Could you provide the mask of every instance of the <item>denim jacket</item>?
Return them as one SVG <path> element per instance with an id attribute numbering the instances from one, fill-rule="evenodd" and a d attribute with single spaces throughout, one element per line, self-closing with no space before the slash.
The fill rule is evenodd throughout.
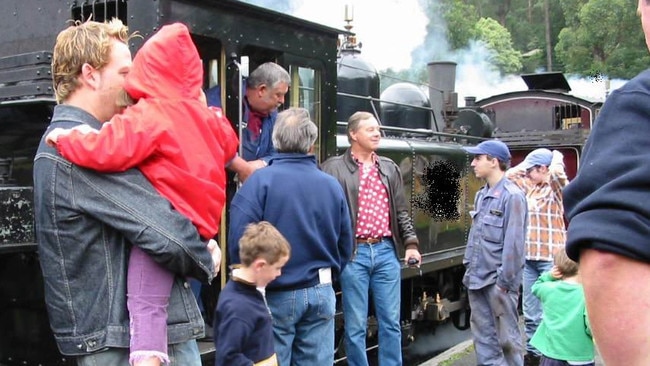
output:
<path id="1" fill-rule="evenodd" d="M 382 182 L 387 189 L 388 197 L 390 204 L 390 224 L 398 256 L 407 247 L 418 247 L 419 243 L 414 227 L 412 219 L 409 214 L 407 201 L 405 197 L 401 173 L 396 163 L 385 157 L 379 156 L 379 171 Z M 330 158 L 322 164 L 321 169 L 337 178 L 342 186 L 346 195 L 354 228 L 352 232 L 356 232 L 359 186 L 359 168 L 353 159 L 349 148 L 344 154 Z"/>
<path id="2" fill-rule="evenodd" d="M 137 245 L 168 269 L 178 274 L 173 287 L 168 308 L 168 335 L 170 343 L 178 343 L 201 337 L 204 332 L 202 317 L 190 288 L 182 276 L 190 276 L 203 280 L 212 280 L 213 261 L 192 223 L 174 210 L 169 202 L 160 196 L 136 168 L 117 174 L 101 174 L 75 166 L 61 157 L 55 149 L 47 146 L 42 139 L 34 161 L 34 189 L 36 229 L 39 254 L 45 285 L 45 298 L 51 327 L 60 350 L 64 355 L 83 355 L 109 347 L 129 348 L 129 319 L 126 304 L 126 283 L 128 255 L 131 243 Z M 70 128 L 83 123 L 95 128 L 100 128 L 101 123 L 82 109 L 66 105 L 57 105 L 54 110 L 51 124 L 46 134 L 54 127 Z"/>

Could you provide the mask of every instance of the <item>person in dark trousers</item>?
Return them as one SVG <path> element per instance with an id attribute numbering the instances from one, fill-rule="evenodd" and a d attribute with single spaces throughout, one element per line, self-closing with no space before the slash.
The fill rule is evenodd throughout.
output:
<path id="1" fill-rule="evenodd" d="M 270 159 L 268 167 L 259 170 L 249 177 L 232 199 L 228 252 L 233 264 L 241 263 L 237 244 L 248 224 L 266 220 L 276 227 L 289 242 L 292 249 L 292 254 L 281 275 L 266 287 L 266 298 L 273 317 L 275 347 L 280 365 L 330 365 L 334 363 L 334 320 L 336 300 L 333 283 L 338 280 L 352 253 L 353 239 L 349 212 L 344 193 L 337 181 L 332 177 L 318 169 L 316 158 L 311 152 L 318 133 L 316 125 L 311 121 L 307 109 L 291 108 L 278 114 L 273 133 L 273 143 L 278 152 Z"/>
<path id="2" fill-rule="evenodd" d="M 646 70 L 609 95 L 596 120 L 584 148 L 577 176 L 564 190 L 564 204 L 569 222 L 566 249 L 570 258 L 579 262 L 591 328 L 599 353 L 606 365 L 636 366 L 650 365 L 650 310 L 650 236 L 650 175 L 647 168 L 650 140 L 650 70 Z M 647 46 L 650 50 L 650 0 L 639 0 L 637 10 L 640 15 Z"/>
<path id="3" fill-rule="evenodd" d="M 331 158 L 322 164 L 322 170 L 334 176 L 344 189 L 350 210 L 351 223 L 354 228 L 356 243 L 353 257 L 341 276 L 341 284 L 345 333 L 345 347 L 348 365 L 368 365 L 366 350 L 366 335 L 369 300 L 369 290 L 372 294 L 379 326 L 379 361 L 381 365 L 402 365 L 401 344 L 400 305 L 401 276 L 400 255 L 404 252 L 404 260 L 419 263 L 421 258 L 418 248 L 419 243 L 410 217 L 402 183 L 402 177 L 399 167 L 390 159 L 376 154 L 381 137 L 379 124 L 372 114 L 365 112 L 356 112 L 349 118 L 347 130 L 351 146 L 343 155 Z"/>
<path id="4" fill-rule="evenodd" d="M 463 147 L 467 152 L 474 155 L 471 165 L 477 178 L 485 179 L 486 183 L 477 193 L 474 202 L 474 208 L 470 212 L 472 222 L 463 263 L 467 269 L 462 282 L 468 290 L 468 297 L 471 310 L 470 323 L 478 365 L 497 365 L 522 366 L 524 359 L 524 348 L 522 342 L 522 336 L 518 323 L 518 310 L 519 288 L 522 282 L 525 253 L 525 241 L 527 225 L 527 203 L 523 191 L 504 176 L 511 159 L 509 149 L 503 142 L 496 140 L 487 140 L 473 147 Z"/>
<path id="5" fill-rule="evenodd" d="M 220 294 L 214 318 L 216 358 L 215 366 L 247 366 L 252 365 L 277 366 L 278 362 L 274 347 L 272 318 L 265 299 L 265 287 L 281 274 L 281 270 L 290 257 L 290 245 L 280 232 L 267 222 L 261 222 L 247 226 L 239 242 L 239 256 L 242 264 L 233 271 L 231 278 Z"/>
<path id="6" fill-rule="evenodd" d="M 185 279 L 187 275 L 210 282 L 215 274 L 215 263 L 191 221 L 173 209 L 167 200 L 158 194 L 138 169 L 115 174 L 101 174 L 81 168 L 64 159 L 53 147 L 48 146 L 42 138 L 34 162 L 34 191 L 36 228 L 39 256 L 45 282 L 45 300 L 54 337 L 62 354 L 76 357 L 77 365 L 129 365 L 129 317 L 127 309 L 127 266 L 131 245 L 137 246 L 150 255 L 158 264 L 175 273 L 169 302 L 167 325 L 170 365 L 200 365 L 200 355 L 195 339 L 203 335 L 204 327 L 197 304 Z M 58 36 L 54 48 L 52 66 L 55 93 L 59 104 L 55 107 L 51 123 L 44 136 L 57 127 L 67 129 L 82 125 L 97 129 L 121 110 L 116 102 L 132 64 L 128 30 L 119 20 L 106 23 L 88 22 L 78 23 L 62 31 Z"/>

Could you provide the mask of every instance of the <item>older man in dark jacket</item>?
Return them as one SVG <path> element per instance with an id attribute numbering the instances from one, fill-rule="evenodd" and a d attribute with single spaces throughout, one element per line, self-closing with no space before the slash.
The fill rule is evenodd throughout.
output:
<path id="1" fill-rule="evenodd" d="M 413 259 L 419 263 L 420 258 L 417 239 L 404 194 L 401 173 L 398 166 L 390 159 L 376 154 L 381 136 L 378 122 L 371 113 L 357 112 L 350 117 L 347 129 L 351 146 L 343 155 L 331 158 L 322 164 L 322 170 L 336 177 L 345 191 L 356 239 L 356 244 L 353 257 L 341 276 L 341 283 L 345 325 L 345 345 L 348 362 L 352 365 L 368 365 L 366 353 L 366 338 L 368 299 L 369 288 L 372 293 L 379 325 L 379 360 L 382 365 L 401 365 L 400 288 L 401 281 L 399 255 L 405 249 L 405 260 Z"/>
<path id="2" fill-rule="evenodd" d="M 333 284 L 344 269 L 353 249 L 353 239 L 347 204 L 343 191 L 335 179 L 319 170 L 315 157 L 312 153 L 318 130 L 316 125 L 311 121 L 307 109 L 291 108 L 278 114 L 272 137 L 277 153 L 270 159 L 268 167 L 258 171 L 247 180 L 232 200 L 229 239 L 229 257 L 233 264 L 240 263 L 238 243 L 247 225 L 266 220 L 275 226 L 291 245 L 291 257 L 282 270 L 282 274 L 266 286 L 266 299 L 273 318 L 275 348 L 280 365 L 330 365 L 334 363 L 335 307 L 336 298 Z M 314 187 L 318 187 L 318 194 L 314 194 Z"/>

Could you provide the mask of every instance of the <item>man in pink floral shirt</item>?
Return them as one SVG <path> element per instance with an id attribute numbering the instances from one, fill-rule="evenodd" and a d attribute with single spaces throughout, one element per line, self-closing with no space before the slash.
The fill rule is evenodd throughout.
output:
<path id="1" fill-rule="evenodd" d="M 345 326 L 345 346 L 348 364 L 356 366 L 368 365 L 366 353 L 366 339 L 368 300 L 369 289 L 372 294 L 379 326 L 379 361 L 382 366 L 402 365 L 401 350 L 400 305 L 400 256 L 404 252 L 404 260 L 414 259 L 419 263 L 421 258 L 418 248 L 418 242 L 408 208 L 399 167 L 390 159 L 376 154 L 381 136 L 379 123 L 371 113 L 357 112 L 349 118 L 347 129 L 351 146 L 343 155 L 331 158 L 324 163 L 321 168 L 338 179 L 346 194 L 356 238 L 356 244 L 353 256 L 341 275 L 341 284 Z"/>

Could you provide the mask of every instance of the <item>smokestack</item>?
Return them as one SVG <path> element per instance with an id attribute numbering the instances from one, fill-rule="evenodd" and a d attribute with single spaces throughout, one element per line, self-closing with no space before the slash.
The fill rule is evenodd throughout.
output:
<path id="1" fill-rule="evenodd" d="M 455 86 L 456 68 L 457 64 L 455 62 L 441 61 L 427 63 L 427 68 L 429 80 L 429 97 L 434 114 L 436 124 L 444 126 L 444 120 L 443 116 L 451 112 L 456 112 L 458 104 L 457 101 L 457 95 L 454 90 Z"/>
<path id="2" fill-rule="evenodd" d="M 457 64 L 454 62 L 441 61 L 437 62 L 432 62 L 428 63 L 427 67 L 429 79 L 430 99 L 433 99 L 432 95 L 442 95 L 441 101 L 442 103 L 441 107 L 452 102 L 452 94 L 454 94 L 455 86 L 456 68 Z"/>

